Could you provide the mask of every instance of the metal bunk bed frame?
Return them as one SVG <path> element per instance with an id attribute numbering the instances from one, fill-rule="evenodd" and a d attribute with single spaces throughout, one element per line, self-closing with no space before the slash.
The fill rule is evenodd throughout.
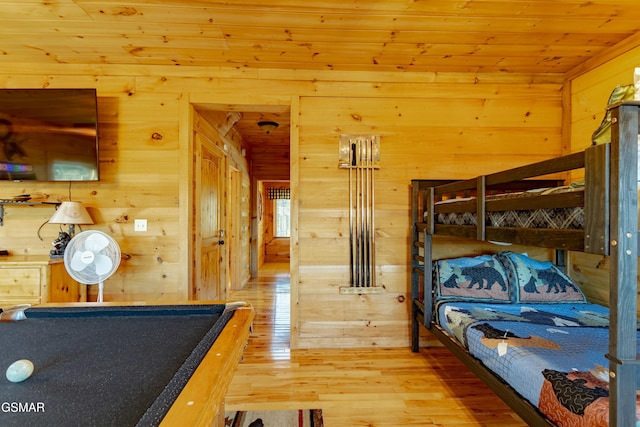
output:
<path id="1" fill-rule="evenodd" d="M 554 425 L 533 406 L 519 396 L 504 382 L 492 373 L 432 321 L 432 234 L 441 234 L 480 240 L 498 240 L 526 245 L 556 248 L 556 263 L 563 265 L 565 258 L 565 249 L 610 255 L 610 315 L 608 359 L 610 376 L 609 403 L 609 426 L 636 426 L 636 391 L 640 386 L 640 372 L 636 338 L 638 283 L 638 250 L 640 235 L 638 227 L 638 147 L 640 128 L 640 101 L 627 101 L 610 107 L 612 115 L 612 143 L 589 147 L 583 155 L 579 153 L 560 158 L 456 183 L 441 181 L 412 180 L 412 242 L 411 255 L 412 277 L 412 351 L 419 352 L 419 328 L 422 324 L 478 376 L 530 425 Z M 586 227 L 579 235 L 558 231 L 559 239 L 549 239 L 550 234 L 522 229 L 517 232 L 494 229 L 484 226 L 485 202 L 485 190 L 490 186 L 541 175 L 540 170 L 550 173 L 575 169 L 585 166 L 586 191 L 584 197 Z M 434 219 L 434 200 L 437 194 L 470 189 L 476 191 L 478 226 L 471 230 L 467 227 L 436 227 Z M 423 216 L 425 208 L 429 213 L 426 222 Z"/>

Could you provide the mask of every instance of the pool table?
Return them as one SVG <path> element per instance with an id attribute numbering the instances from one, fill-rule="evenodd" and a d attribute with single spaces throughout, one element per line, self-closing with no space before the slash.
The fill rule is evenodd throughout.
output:
<path id="1" fill-rule="evenodd" d="M 7 312 L 0 314 L 0 398 L 0 425 L 5 426 L 157 426 L 202 426 L 223 425 L 224 397 L 247 342 L 254 314 L 251 306 L 243 303 L 197 302 L 196 303 L 151 305 L 145 304 L 74 303 L 58 305 L 49 304 L 25 309 L 23 316 L 6 316 Z M 30 359 L 35 367 L 33 374 L 23 382 L 13 383 L 7 380 L 4 373 L 9 365 L 18 359 Z"/>

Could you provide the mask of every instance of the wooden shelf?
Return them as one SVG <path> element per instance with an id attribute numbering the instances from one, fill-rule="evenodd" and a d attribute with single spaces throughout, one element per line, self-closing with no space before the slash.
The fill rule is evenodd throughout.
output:
<path id="1" fill-rule="evenodd" d="M 44 205 L 60 205 L 60 202 L 47 202 L 25 201 L 0 200 L 0 226 L 4 226 L 4 205 L 23 205 L 27 206 Z"/>

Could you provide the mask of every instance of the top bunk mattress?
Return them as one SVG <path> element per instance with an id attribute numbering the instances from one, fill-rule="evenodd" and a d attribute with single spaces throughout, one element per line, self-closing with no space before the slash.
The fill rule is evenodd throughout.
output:
<path id="1" fill-rule="evenodd" d="M 585 219 L 583 206 L 553 207 L 548 207 L 537 209 L 517 209 L 517 200 L 526 200 L 537 197 L 542 197 L 554 194 L 584 192 L 584 186 L 565 186 L 561 187 L 546 188 L 513 193 L 507 193 L 489 196 L 485 198 L 486 202 L 505 200 L 514 200 L 515 209 L 495 210 L 487 209 L 485 225 L 495 227 L 540 228 L 563 229 L 573 229 L 580 230 L 584 228 Z M 435 203 L 436 214 L 435 219 L 435 224 L 477 226 L 477 215 L 475 211 L 460 211 L 452 205 L 467 203 L 476 199 L 473 197 L 443 200 Z M 425 211 L 425 222 L 427 213 Z"/>

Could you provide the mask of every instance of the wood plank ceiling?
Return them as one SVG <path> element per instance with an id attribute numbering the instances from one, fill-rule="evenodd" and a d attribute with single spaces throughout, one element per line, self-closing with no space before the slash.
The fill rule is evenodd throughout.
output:
<path id="1" fill-rule="evenodd" d="M 160 64 L 227 67 L 362 71 L 512 73 L 565 73 L 602 51 L 636 34 L 640 29 L 640 8 L 637 0 L 268 0 L 50 0 L 0 0 L 0 62 L 91 64 Z"/>

